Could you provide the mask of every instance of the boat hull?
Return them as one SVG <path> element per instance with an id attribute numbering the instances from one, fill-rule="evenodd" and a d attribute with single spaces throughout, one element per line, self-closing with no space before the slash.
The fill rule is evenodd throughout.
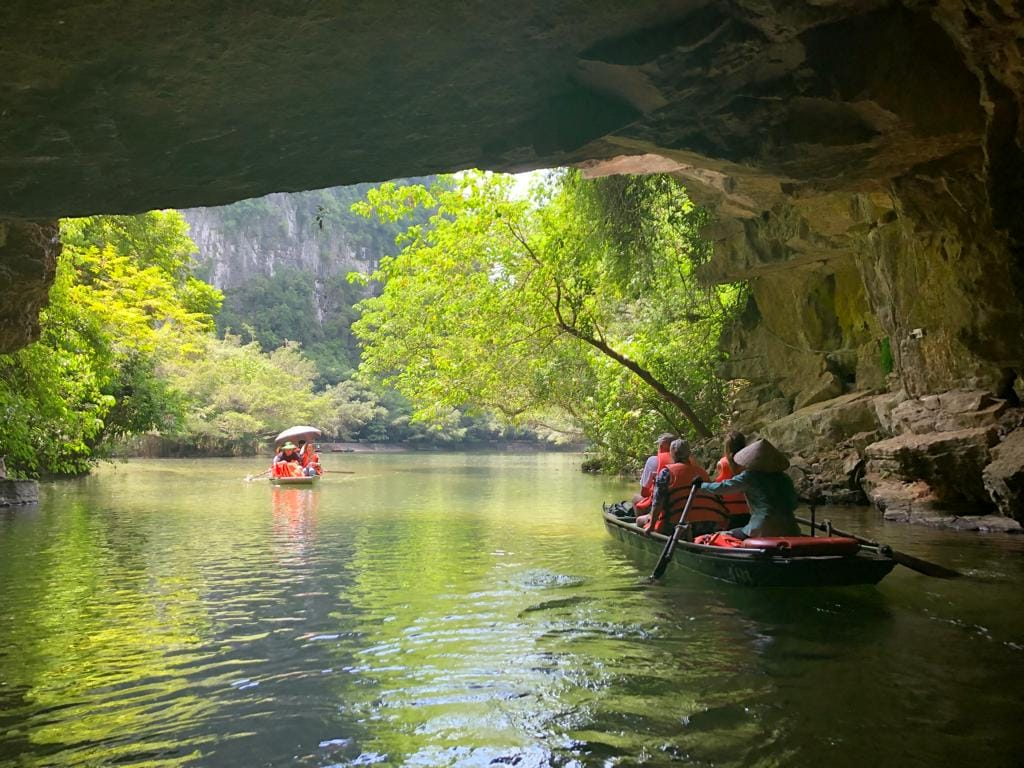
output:
<path id="1" fill-rule="evenodd" d="M 867 548 L 853 555 L 833 556 L 789 557 L 769 553 L 764 550 L 706 546 L 680 540 L 674 549 L 672 564 L 735 584 L 750 586 L 807 587 L 820 586 L 842 586 L 876 584 L 892 570 L 896 563 L 892 557 Z M 612 535 L 630 545 L 660 556 L 669 537 L 659 533 L 645 534 L 637 526 L 623 521 L 611 514 L 604 513 L 605 526 Z"/>
<path id="2" fill-rule="evenodd" d="M 292 477 L 270 477 L 271 484 L 285 486 L 311 486 L 315 484 L 320 480 L 320 476 L 314 475 L 315 476 Z"/>

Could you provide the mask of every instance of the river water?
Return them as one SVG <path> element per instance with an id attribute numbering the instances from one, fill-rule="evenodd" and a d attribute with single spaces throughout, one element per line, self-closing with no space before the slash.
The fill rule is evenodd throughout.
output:
<path id="1" fill-rule="evenodd" d="M 821 510 L 818 515 L 968 573 L 964 580 L 937 581 L 900 567 L 878 586 L 827 591 L 745 590 L 673 567 L 661 585 L 644 582 L 655 559 L 611 539 L 599 518 L 600 502 L 628 496 L 632 484 L 582 474 L 573 455 L 338 454 L 325 457 L 326 466 L 353 474 L 329 474 L 316 489 L 281 489 L 243 478 L 264 468 L 254 460 L 140 461 L 105 466 L 87 479 L 43 485 L 39 507 L 0 512 L 0 766 L 20 766 L 689 765 L 708 766 L 1024 766 L 1024 537 L 954 533 L 879 523 L 869 510 Z"/>

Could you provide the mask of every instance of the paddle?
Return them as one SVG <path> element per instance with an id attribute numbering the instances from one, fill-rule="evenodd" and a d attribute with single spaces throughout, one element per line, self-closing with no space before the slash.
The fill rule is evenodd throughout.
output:
<path id="1" fill-rule="evenodd" d="M 321 471 L 325 473 L 346 474 L 355 474 L 355 472 L 353 471 L 335 470 L 331 470 L 325 469 Z"/>
<path id="2" fill-rule="evenodd" d="M 247 475 L 245 479 L 246 482 L 250 482 L 253 480 L 263 476 L 271 472 L 271 468 L 269 468 L 256 475 Z"/>
<path id="3" fill-rule="evenodd" d="M 928 576 L 938 578 L 953 578 L 960 577 L 964 575 L 958 571 L 921 559 L 900 551 L 885 547 L 891 554 L 893 558 L 897 563 Z M 878 542 L 819 523 L 800 517 L 796 517 L 797 521 L 822 531 L 830 531 L 836 535 L 854 539 L 867 546 L 883 548 Z"/>
<path id="4" fill-rule="evenodd" d="M 692 502 L 699 485 L 695 482 L 692 486 L 688 497 L 679 520 L 674 528 L 672 533 L 664 548 L 659 560 L 652 573 L 650 579 L 655 580 L 659 579 L 663 574 L 671 560 L 677 540 L 684 525 Z"/>

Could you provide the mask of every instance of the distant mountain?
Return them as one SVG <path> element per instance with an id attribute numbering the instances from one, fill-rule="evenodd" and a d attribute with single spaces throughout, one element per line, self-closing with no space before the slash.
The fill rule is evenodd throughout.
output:
<path id="1" fill-rule="evenodd" d="M 220 207 L 186 209 L 182 212 L 191 229 L 191 235 L 199 249 L 197 274 L 219 288 L 229 292 L 257 276 L 272 277 L 283 269 L 296 269 L 322 280 L 333 275 L 357 271 L 365 273 L 373 270 L 382 255 L 395 252 L 394 236 L 404 228 L 394 224 L 386 225 L 351 213 L 350 206 L 364 197 L 375 184 L 358 185 L 295 193 L 276 193 Z M 434 177 L 403 180 L 412 183 L 430 183 Z"/>
<path id="2" fill-rule="evenodd" d="M 400 224 L 385 224 L 353 214 L 349 208 L 376 184 L 364 184 L 298 193 L 278 193 L 221 207 L 182 210 L 198 249 L 196 274 L 225 292 L 224 306 L 216 319 L 219 333 L 231 332 L 259 341 L 264 350 L 271 350 L 290 340 L 301 342 L 307 355 L 316 362 L 321 386 L 347 379 L 358 364 L 359 348 L 349 329 L 356 316 L 352 306 L 367 294 L 365 288 L 347 283 L 346 276 L 349 272 L 372 273 L 383 255 L 396 254 L 395 236 L 406 228 Z M 435 177 L 401 181 L 430 184 Z"/>

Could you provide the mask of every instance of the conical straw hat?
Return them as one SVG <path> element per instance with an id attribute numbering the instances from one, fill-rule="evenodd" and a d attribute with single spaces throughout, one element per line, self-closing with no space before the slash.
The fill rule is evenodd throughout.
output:
<path id="1" fill-rule="evenodd" d="M 759 439 L 736 453 L 734 459 L 736 463 L 750 470 L 768 472 L 781 472 L 787 469 L 790 463 L 787 457 L 766 439 Z"/>

